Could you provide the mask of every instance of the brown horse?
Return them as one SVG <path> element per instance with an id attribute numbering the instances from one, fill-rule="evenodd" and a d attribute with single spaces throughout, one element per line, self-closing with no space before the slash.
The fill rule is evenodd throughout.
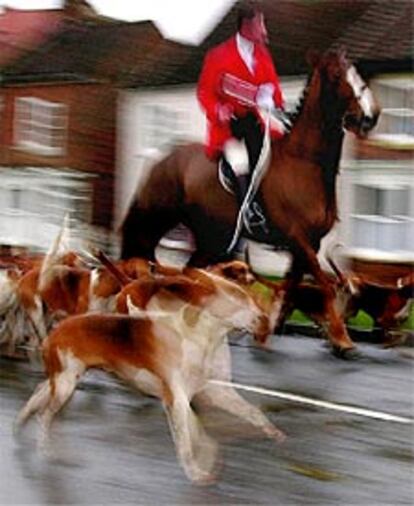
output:
<path id="1" fill-rule="evenodd" d="M 312 68 L 302 99 L 293 117 L 293 123 L 290 133 L 270 146 L 270 164 L 259 187 L 258 196 L 267 216 L 269 233 L 261 240 L 276 247 L 290 250 L 293 258 L 290 274 L 287 279 L 287 288 L 299 282 L 305 272 L 310 272 L 320 284 L 325 294 L 330 339 L 334 349 L 344 352 L 355 347 L 334 307 L 334 293 L 327 277 L 321 269 L 316 255 L 322 238 L 329 232 L 337 218 L 337 210 L 335 186 L 345 129 L 364 137 L 376 124 L 379 114 L 379 108 L 367 86 L 341 50 L 328 52 L 321 56 L 314 54 L 308 58 Z M 122 258 L 141 256 L 154 260 L 154 251 L 161 237 L 180 222 L 188 226 L 194 235 L 196 250 L 189 262 L 193 265 L 204 266 L 228 258 L 227 248 L 232 238 L 238 211 L 235 197 L 223 189 L 218 181 L 216 164 L 207 159 L 200 143 L 175 147 L 168 156 L 153 166 L 145 183 L 137 191 L 122 226 Z M 281 316 L 282 321 L 289 304 L 287 296 Z"/>

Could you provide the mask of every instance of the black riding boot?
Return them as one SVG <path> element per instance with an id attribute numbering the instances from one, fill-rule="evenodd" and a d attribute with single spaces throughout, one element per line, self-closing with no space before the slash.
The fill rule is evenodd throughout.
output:
<path id="1" fill-rule="evenodd" d="M 257 201 L 253 201 L 248 204 L 244 211 L 244 221 L 247 228 L 249 232 L 253 232 L 254 229 L 259 229 L 263 231 L 266 229 L 265 222 L 265 217 L 262 209 Z M 250 185 L 250 175 L 242 175 L 237 177 L 238 188 L 237 189 L 237 197 L 239 208 L 241 207 L 244 201 Z"/>
<path id="2" fill-rule="evenodd" d="M 250 175 L 240 175 L 238 176 L 237 177 L 237 187 L 236 194 L 239 207 L 241 206 L 247 193 L 249 186 Z"/>
<path id="3" fill-rule="evenodd" d="M 237 202 L 240 210 L 243 203 L 249 187 L 249 175 L 239 175 L 236 180 L 237 181 L 236 194 Z M 246 262 L 247 241 L 241 236 L 240 236 L 234 249 L 236 257 Z"/>

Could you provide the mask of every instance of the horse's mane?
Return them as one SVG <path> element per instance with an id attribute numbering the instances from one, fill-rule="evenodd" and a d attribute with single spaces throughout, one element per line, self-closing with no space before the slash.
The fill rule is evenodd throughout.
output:
<path id="1" fill-rule="evenodd" d="M 339 165 L 343 135 L 342 125 L 338 120 L 338 109 L 332 106 L 332 94 L 322 86 L 321 95 L 320 106 L 324 114 L 323 136 L 326 139 L 330 149 L 321 156 L 319 163 L 322 169 L 322 175 L 327 193 L 327 202 L 331 203 L 335 197 L 335 185 L 336 179 L 339 169 Z M 310 92 L 312 79 L 315 69 L 308 74 L 305 86 L 299 99 L 293 110 L 288 112 L 288 116 L 291 123 L 287 136 L 291 133 L 296 124 L 300 119 Z M 322 75 L 322 85 L 325 82 Z"/>
<path id="2" fill-rule="evenodd" d="M 329 113 L 336 112 L 332 107 L 332 95 L 326 92 L 323 86 L 326 82 L 323 77 L 323 73 L 321 71 L 322 82 L 321 101 L 320 105 L 322 110 L 325 114 L 324 123 L 324 134 L 331 135 L 334 128 L 337 132 L 343 128 L 338 128 L 338 117 Z M 309 73 L 303 90 L 298 102 L 293 110 L 287 113 L 291 123 L 290 132 L 298 121 L 302 113 L 311 88 L 311 84 L 315 69 L 312 69 Z M 326 57 L 334 57 L 338 58 L 339 52 L 335 50 L 328 50 L 325 54 Z"/>
<path id="3" fill-rule="evenodd" d="M 291 125 L 288 133 L 290 133 L 294 125 L 300 116 L 304 107 L 307 97 L 309 93 L 310 84 L 313 73 L 312 71 L 308 75 L 307 80 L 301 95 L 298 101 L 293 110 L 287 112 L 288 117 L 291 123 Z"/>

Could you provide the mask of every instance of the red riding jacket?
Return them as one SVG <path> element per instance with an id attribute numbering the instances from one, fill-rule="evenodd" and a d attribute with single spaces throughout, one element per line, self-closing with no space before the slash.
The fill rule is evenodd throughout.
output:
<path id="1" fill-rule="evenodd" d="M 215 158 L 221 153 L 225 142 L 232 137 L 229 122 L 220 122 L 218 118 L 219 107 L 228 104 L 232 106 L 236 116 L 242 116 L 254 106 L 244 105 L 236 98 L 224 93 L 223 86 L 223 76 L 229 75 L 252 85 L 252 89 L 266 83 L 272 83 L 274 87 L 273 99 L 276 106 L 283 109 L 283 101 L 279 78 L 277 74 L 270 54 L 266 48 L 257 44 L 254 45 L 254 74 L 250 71 L 240 55 L 237 47 L 236 36 L 213 48 L 207 53 L 204 61 L 197 88 L 198 99 L 207 116 L 208 126 L 206 152 L 208 157 Z"/>

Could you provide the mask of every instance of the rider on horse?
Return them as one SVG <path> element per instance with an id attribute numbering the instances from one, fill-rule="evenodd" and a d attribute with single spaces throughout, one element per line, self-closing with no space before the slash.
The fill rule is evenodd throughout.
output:
<path id="1" fill-rule="evenodd" d="M 279 79 L 270 54 L 266 46 L 268 37 L 263 14 L 258 7 L 251 3 L 239 9 L 236 35 L 210 50 L 206 55 L 198 83 L 197 94 L 199 101 L 207 116 L 208 128 L 206 151 L 207 157 L 215 161 L 222 158 L 227 169 L 231 168 L 237 179 L 236 196 L 241 206 L 249 186 L 250 174 L 255 167 L 263 140 L 263 122 L 257 110 L 275 111 L 282 112 L 284 104 Z M 272 138 L 281 138 L 286 130 L 283 114 L 279 114 L 279 120 L 272 119 L 271 132 Z"/>

